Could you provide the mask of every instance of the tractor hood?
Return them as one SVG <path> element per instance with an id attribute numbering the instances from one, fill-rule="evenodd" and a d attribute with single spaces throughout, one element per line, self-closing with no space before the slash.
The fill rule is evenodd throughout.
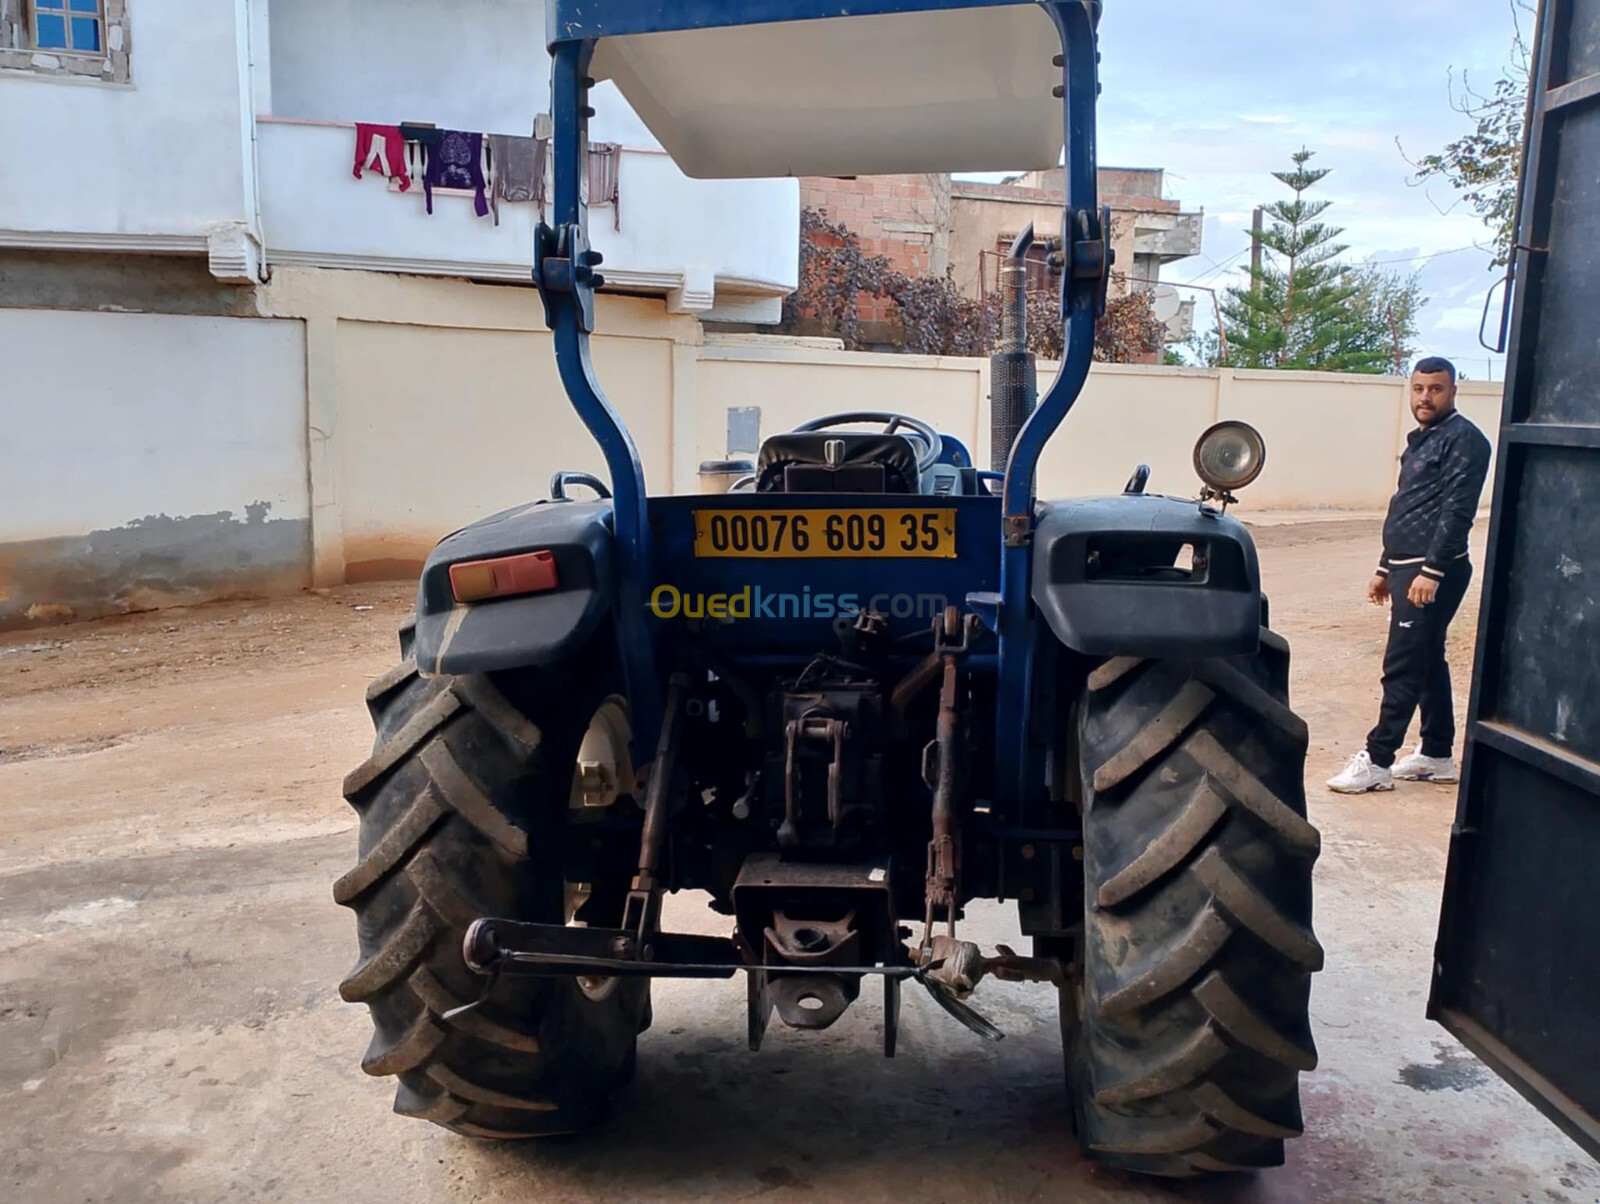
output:
<path id="1" fill-rule="evenodd" d="M 983 3 L 973 7 L 939 7 L 937 0 L 923 10 L 794 20 L 784 15 L 817 12 L 823 7 L 800 0 L 745 4 L 768 24 L 726 24 L 661 32 L 608 33 L 602 3 L 553 0 L 552 38 L 597 37 L 590 75 L 613 82 L 682 170 L 695 179 L 1049 169 L 1059 164 L 1063 143 L 1063 104 L 1051 93 L 1063 78 L 1053 60 L 1062 50 L 1060 35 L 1047 9 L 1037 3 Z M 610 22 L 610 29 L 637 29 L 652 23 L 638 12 L 697 7 L 690 4 L 632 4 L 631 18 Z M 832 11 L 898 7 L 888 0 L 831 7 Z M 704 1 L 714 21 L 735 20 L 713 0 Z M 577 13 L 562 25 L 561 12 Z"/>

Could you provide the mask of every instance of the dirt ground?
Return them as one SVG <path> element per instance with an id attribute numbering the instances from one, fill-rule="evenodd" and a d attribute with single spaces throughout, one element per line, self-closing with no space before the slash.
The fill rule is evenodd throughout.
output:
<path id="1" fill-rule="evenodd" d="M 31 1202 L 246 1199 L 340 1201 L 884 1200 L 1593 1201 L 1600 1197 L 1600 1168 L 1423 1015 L 1454 790 L 1417 784 L 1387 796 L 1339 800 L 1320 785 L 1358 745 L 1374 714 L 1385 617 L 1362 600 L 1378 538 L 1372 520 L 1263 525 L 1258 532 L 1275 621 L 1295 644 L 1295 702 L 1311 725 L 1310 812 L 1325 836 L 1317 874 L 1317 930 L 1329 954 L 1312 999 L 1321 1066 L 1303 1081 L 1308 1134 L 1291 1145 L 1288 1166 L 1249 1178 L 1172 1186 L 1091 1168 L 1077 1156 L 1066 1125 L 1053 991 L 986 983 L 976 1002 L 1010 1037 L 986 1046 L 911 990 L 896 1060 L 877 1053 L 881 1011 L 867 995 L 832 1031 L 809 1036 L 775 1028 L 760 1054 L 743 1050 L 743 988 L 732 982 L 658 984 L 653 1029 L 641 1040 L 638 1081 L 604 1131 L 551 1145 L 477 1143 L 389 1113 L 390 1086 L 358 1069 L 369 1034 L 365 1009 L 340 1002 L 335 986 L 354 959 L 354 924 L 329 891 L 354 854 L 354 823 L 338 784 L 370 747 L 362 689 L 394 660 L 394 627 L 411 605 L 408 587 L 372 584 L 271 602 L 221 604 L 0 637 L 0 1173 L 0 1197 Z M 1015 932 L 1010 908 L 978 908 L 968 931 L 990 945 Z M 1476 597 L 1456 624 L 1457 696 L 1466 694 Z M 675 900 L 668 922 L 698 923 L 695 900 Z"/>

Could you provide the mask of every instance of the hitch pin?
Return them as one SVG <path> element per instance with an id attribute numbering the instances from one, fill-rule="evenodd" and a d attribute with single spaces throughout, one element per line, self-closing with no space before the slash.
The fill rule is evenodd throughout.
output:
<path id="1" fill-rule="evenodd" d="M 486 978 L 477 998 L 472 1002 L 450 1009 L 442 1014 L 441 1019 L 448 1021 L 477 1009 L 485 1003 L 498 981 L 503 963 L 503 959 L 498 959 L 489 966 Z"/>
<path id="2" fill-rule="evenodd" d="M 482 918 L 470 925 L 463 941 L 463 959 L 470 969 L 486 976 L 477 998 L 474 1001 L 448 1010 L 441 1015 L 441 1020 L 450 1020 L 477 1009 L 484 1003 L 497 983 L 507 957 L 496 938 L 493 925 Z"/>

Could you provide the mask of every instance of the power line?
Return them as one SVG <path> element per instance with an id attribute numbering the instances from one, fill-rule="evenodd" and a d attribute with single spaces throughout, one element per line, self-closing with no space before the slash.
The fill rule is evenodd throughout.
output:
<path id="1" fill-rule="evenodd" d="M 1248 245 L 1241 250 L 1220 263 L 1203 256 L 1214 265 L 1210 270 L 1202 273 L 1188 283 L 1192 285 L 1197 284 L 1201 281 L 1222 271 L 1237 260 L 1250 253 L 1252 247 Z"/>
<path id="2" fill-rule="evenodd" d="M 1376 267 L 1425 262 L 1446 256 L 1473 250 L 1485 251 L 1489 249 L 1475 243 L 1464 246 L 1416 256 L 1383 260 L 1365 260 L 1353 266 L 1362 267 Z M 1253 242 L 1227 259 L 1219 263 L 1202 254 L 1202 258 L 1213 264 L 1212 268 L 1193 278 L 1187 285 L 1195 285 L 1227 269 L 1231 264 L 1249 254 L 1253 248 Z"/>
<path id="3" fill-rule="evenodd" d="M 1386 260 L 1363 261 L 1359 266 L 1385 266 L 1426 261 L 1471 250 L 1487 251 L 1489 249 L 1477 244 L 1470 244 L 1466 246 L 1411 257 Z"/>

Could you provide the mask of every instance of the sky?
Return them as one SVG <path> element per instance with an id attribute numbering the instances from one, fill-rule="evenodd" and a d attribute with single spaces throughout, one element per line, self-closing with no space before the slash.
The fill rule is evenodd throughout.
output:
<path id="1" fill-rule="evenodd" d="M 1101 26 L 1103 94 L 1099 114 L 1099 157 L 1101 165 L 1165 168 L 1167 195 L 1206 213 L 1203 255 L 1166 266 L 1163 280 L 1217 288 L 1242 281 L 1237 268 L 1248 265 L 1249 227 L 1254 206 L 1291 195 L 1268 174 L 1291 167 L 1289 156 L 1303 146 L 1317 152 L 1311 166 L 1333 170 L 1311 195 L 1335 202 L 1324 220 L 1343 227 L 1350 260 L 1393 261 L 1394 270 L 1419 269 L 1427 305 L 1418 317 L 1422 352 L 1451 356 L 1470 377 L 1503 379 L 1503 361 L 1480 348 L 1478 330 L 1485 297 L 1497 278 L 1490 265 L 1489 231 L 1445 183 L 1413 188 L 1404 152 L 1417 159 L 1467 131 L 1472 123 L 1451 108 L 1451 71 L 1490 85 L 1509 56 L 1514 27 L 1507 0 L 1391 0 L 1386 4 L 1245 0 L 1106 0 Z M 1200 314 L 1211 307 L 1205 293 L 1190 293 Z"/>

